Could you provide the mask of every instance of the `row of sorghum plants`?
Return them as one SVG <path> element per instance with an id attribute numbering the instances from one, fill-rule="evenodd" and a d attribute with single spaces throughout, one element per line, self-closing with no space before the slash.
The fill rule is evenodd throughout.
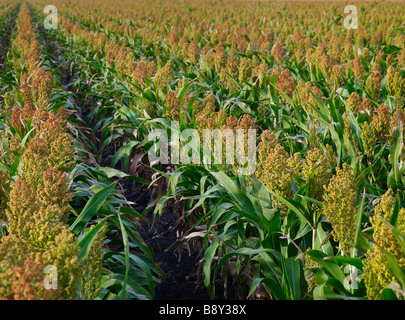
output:
<path id="1" fill-rule="evenodd" d="M 20 87 L 7 95 L 5 106 L 8 115 L 2 135 L 2 140 L 8 142 L 8 147 L 2 155 L 2 161 L 9 169 L 8 173 L 1 173 L 1 208 L 0 217 L 7 225 L 7 234 L 2 236 L 0 246 L 0 298 L 5 299 L 74 299 L 78 297 L 79 283 L 81 292 L 87 298 L 94 298 L 100 288 L 92 284 L 99 282 L 101 264 L 103 237 L 102 232 L 92 245 L 91 252 L 85 260 L 77 258 L 81 248 L 77 246 L 77 238 L 69 229 L 67 222 L 72 197 L 67 179 L 75 161 L 73 140 L 67 129 L 67 118 L 63 109 L 59 109 L 57 113 L 47 111 L 53 87 L 53 75 L 39 66 L 41 47 L 37 41 L 31 22 L 31 14 L 25 1 L 20 8 L 18 34 L 11 49 L 16 74 L 21 76 Z M 57 275 L 47 273 L 47 266 L 56 267 Z M 19 95 L 22 97 L 23 106 L 17 105 Z M 47 281 L 45 276 L 49 276 L 48 284 L 51 288 L 46 288 Z"/>
<path id="2" fill-rule="evenodd" d="M 381 98 L 381 85 L 386 76 L 388 83 L 388 92 L 398 100 L 403 95 L 400 75 L 395 76 L 403 66 L 404 49 L 400 34 L 394 36 L 399 39 L 395 44 L 402 50 L 387 55 L 378 51 L 375 61 L 370 61 L 376 47 L 373 47 L 373 37 L 368 37 L 363 30 L 355 34 L 348 32 L 345 38 L 333 36 L 330 40 L 326 38 L 322 42 L 313 41 L 303 46 L 305 37 L 310 37 L 296 32 L 292 37 L 292 48 L 278 39 L 279 33 L 272 32 L 272 41 L 268 49 L 263 53 L 256 53 L 243 57 L 244 52 L 233 46 L 232 40 L 225 40 L 214 45 L 208 42 L 204 47 L 199 47 L 196 41 L 186 42 L 168 38 L 158 46 L 165 47 L 166 42 L 170 47 L 169 52 L 173 59 L 179 57 L 184 61 L 189 60 L 190 65 L 197 66 L 202 70 L 210 68 L 219 76 L 220 84 L 232 93 L 244 82 L 268 86 L 268 80 L 263 81 L 266 76 L 278 76 L 277 86 L 292 98 L 292 93 L 296 91 L 294 98 L 302 106 L 306 104 L 305 91 L 311 98 L 308 87 L 312 88 L 318 96 L 328 96 L 344 85 L 343 79 L 350 76 L 362 87 L 367 94 L 367 98 L 377 101 Z M 145 81 L 148 77 L 159 87 L 165 88 L 169 82 L 174 80 L 170 69 L 178 67 L 169 61 L 167 66 L 157 73 L 157 68 L 154 61 L 147 61 L 154 58 L 149 56 L 138 60 L 130 46 L 113 38 L 109 38 L 106 33 L 100 32 L 86 31 L 77 24 L 63 19 L 62 24 L 69 33 L 73 33 L 81 40 L 93 46 L 94 50 L 101 58 L 104 54 L 108 66 L 113 67 L 121 75 L 143 89 L 147 88 Z M 319 87 L 313 85 L 302 75 L 303 79 L 296 80 L 297 77 L 284 67 L 290 64 L 296 64 L 299 59 L 298 67 L 307 67 L 318 81 L 325 81 L 328 89 L 321 91 Z M 143 100 L 143 108 L 153 115 L 153 109 L 159 106 L 151 106 L 151 102 Z M 379 43 L 388 43 L 393 35 L 389 34 L 381 38 Z M 300 59 L 294 56 L 302 46 Z"/>
<path id="3" fill-rule="evenodd" d="M 387 250 L 400 267 L 404 269 L 403 252 L 392 231 L 384 222 L 398 214 L 396 228 L 403 233 L 403 208 L 396 213 L 392 190 L 386 176 L 372 177 L 377 166 L 390 169 L 398 166 L 391 151 L 404 120 L 405 68 L 405 38 L 400 26 L 404 16 L 403 3 L 387 7 L 382 3 L 362 3 L 367 13 L 360 17 L 359 30 L 344 30 L 342 20 L 337 19 L 344 7 L 337 3 L 237 3 L 221 3 L 188 2 L 181 8 L 168 1 L 158 5 L 139 1 L 132 11 L 126 8 L 124 15 L 134 23 L 123 21 L 121 10 L 107 9 L 115 1 L 107 1 L 104 8 L 95 14 L 96 2 L 87 2 L 73 8 L 60 0 L 62 16 L 61 25 L 66 33 L 78 40 L 82 47 L 88 46 L 100 64 L 111 69 L 133 93 L 131 108 L 142 118 L 162 117 L 201 130 L 217 128 L 221 130 L 257 128 L 261 132 L 256 176 L 271 192 L 291 201 L 296 197 L 297 186 L 309 183 L 307 196 L 315 201 L 308 207 L 316 225 L 327 220 L 332 228 L 326 232 L 334 237 L 340 255 L 362 258 L 364 282 L 369 299 L 378 299 L 384 288 L 395 278 L 385 256 Z M 359 254 L 354 250 L 361 190 L 365 183 L 371 199 L 382 197 L 379 204 L 375 201 L 365 211 L 363 225 L 372 226 L 374 231 L 369 240 L 373 245 Z M 272 197 L 272 204 L 284 221 L 291 219 L 291 211 L 285 201 Z M 330 138 L 330 131 L 336 127 L 342 148 L 338 147 L 336 138 Z M 234 168 L 222 168 L 231 178 L 236 176 Z M 113 96 L 119 105 L 122 99 L 119 93 Z M 192 81 L 185 94 L 181 91 Z M 185 14 L 180 19 L 179 10 Z"/>
<path id="4" fill-rule="evenodd" d="M 323 208 L 321 213 L 332 225 L 332 234 L 335 241 L 344 255 L 351 256 L 354 250 L 356 233 L 356 223 L 359 207 L 359 189 L 358 184 L 362 182 L 354 173 L 352 168 L 348 164 L 343 164 L 343 168 L 336 167 L 336 156 L 329 147 L 323 152 L 316 148 L 308 151 L 307 157 L 303 162 L 299 153 L 289 156 L 285 149 L 280 145 L 272 131 L 267 130 L 262 134 L 259 146 L 259 166 L 257 174 L 258 179 L 264 182 L 268 189 L 286 198 L 293 198 L 292 185 L 298 176 L 305 181 L 310 181 L 309 194 L 311 198 L 322 202 Z M 395 209 L 396 198 L 392 189 L 388 189 L 374 209 L 370 219 L 371 225 L 374 229 L 373 236 L 374 245 L 365 253 L 364 270 L 363 277 L 369 299 L 380 299 L 382 291 L 393 281 L 397 281 L 392 269 L 390 269 L 386 255 L 387 251 L 401 268 L 405 268 L 405 253 L 389 224 L 391 220 L 394 210 L 398 210 L 396 214 L 396 229 L 403 234 L 405 227 L 405 208 Z M 282 214 L 286 214 L 288 209 L 284 203 L 276 200 Z M 314 205 L 311 211 L 312 215 L 316 215 L 318 207 Z M 332 175 L 333 167 L 336 171 L 336 175 Z"/>

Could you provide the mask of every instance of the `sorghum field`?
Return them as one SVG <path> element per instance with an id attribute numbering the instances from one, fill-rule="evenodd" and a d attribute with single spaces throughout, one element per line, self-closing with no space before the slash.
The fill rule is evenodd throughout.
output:
<path id="1" fill-rule="evenodd" d="M 0 298 L 6 300 L 152 300 L 156 299 L 277 300 L 405 300 L 405 2 L 396 1 L 314 1 L 122 0 L 30 0 L 26 1 L 0 0 Z M 206 155 L 207 145 L 216 152 Z"/>

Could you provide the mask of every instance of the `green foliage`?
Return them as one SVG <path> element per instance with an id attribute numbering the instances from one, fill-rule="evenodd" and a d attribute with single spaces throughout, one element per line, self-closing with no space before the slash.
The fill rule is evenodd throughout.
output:
<path id="1" fill-rule="evenodd" d="M 76 298 L 87 299 L 154 299 L 155 287 L 164 277 L 151 249 L 140 236 L 139 225 L 148 221 L 144 215 L 153 210 L 155 223 L 171 209 L 176 221 L 179 250 L 191 243 L 200 250 L 198 273 L 211 296 L 215 298 L 215 282 L 221 276 L 229 283 L 227 295 L 236 294 L 243 298 L 287 299 L 404 299 L 403 218 L 405 174 L 403 138 L 405 59 L 403 28 L 403 4 L 362 3 L 362 26 L 355 33 L 343 28 L 341 6 L 330 3 L 288 3 L 186 2 L 167 6 L 140 0 L 126 8 L 114 0 L 101 4 L 91 1 L 68 6 L 65 0 L 57 0 L 60 17 L 59 29 L 43 31 L 43 0 L 25 5 L 11 39 L 13 44 L 1 74 L 0 157 L 0 218 L 8 226 L 1 229 L 0 296 L 17 297 L 16 290 L 31 280 L 36 284 L 41 264 L 60 257 L 71 262 L 59 265 L 65 291 L 54 297 Z M 237 166 L 149 163 L 147 155 L 153 143 L 147 137 L 154 128 L 171 135 L 171 120 L 179 121 L 181 129 L 232 128 L 256 128 L 261 141 L 257 145 L 257 171 L 251 176 L 237 176 Z M 152 191 L 152 198 L 143 212 L 137 212 L 125 196 L 124 189 L 147 184 Z M 17 13 L 19 6 L 3 8 L 0 24 L 5 26 Z M 29 297 L 45 297 L 35 284 L 29 291 Z M 32 247 L 44 256 L 24 255 Z M 67 109 L 68 119 L 56 111 Z M 11 279 L 16 270 L 24 276 Z M 7 252 L 6 246 L 16 249 L 14 253 Z M 183 12 L 186 20 L 177 19 Z"/>

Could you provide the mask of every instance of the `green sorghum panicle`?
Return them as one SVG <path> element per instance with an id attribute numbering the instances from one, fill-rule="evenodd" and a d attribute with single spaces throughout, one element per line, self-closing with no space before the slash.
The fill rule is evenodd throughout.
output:
<path id="1" fill-rule="evenodd" d="M 326 218 L 331 224 L 333 229 L 332 233 L 334 238 L 340 245 L 342 251 L 345 255 L 349 255 L 353 245 L 356 227 L 356 218 L 357 186 L 356 179 L 350 166 L 346 164 L 343 164 L 343 169 L 336 168 L 336 175 L 331 178 L 329 185 L 325 185 L 324 203 L 323 212 Z"/>

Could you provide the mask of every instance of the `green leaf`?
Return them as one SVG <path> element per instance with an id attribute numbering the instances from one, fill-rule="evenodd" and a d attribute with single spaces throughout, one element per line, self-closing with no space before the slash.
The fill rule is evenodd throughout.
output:
<path id="1" fill-rule="evenodd" d="M 157 103 L 157 99 L 155 94 L 152 90 L 148 89 L 149 90 L 144 91 L 142 94 L 143 97 L 148 100 L 152 102 Z"/>
<path id="2" fill-rule="evenodd" d="M 247 195 L 241 191 L 229 177 L 223 172 L 210 172 L 226 190 L 231 197 L 232 199 L 239 208 L 244 211 L 252 213 L 256 211 L 251 201 Z"/>
<path id="3" fill-rule="evenodd" d="M 251 296 L 253 292 L 262 281 L 265 278 L 255 278 L 252 283 L 250 287 L 249 292 L 247 297 L 250 297 Z"/>
<path id="4" fill-rule="evenodd" d="M 9 168 L 6 164 L 0 163 L 0 171 L 2 171 L 4 173 L 9 174 L 10 172 L 10 166 Z"/>
<path id="5" fill-rule="evenodd" d="M 329 275 L 332 276 L 343 284 L 345 279 L 345 275 L 344 274 L 338 265 L 332 261 L 328 260 L 326 260 L 327 256 L 322 252 L 318 250 L 308 250 L 307 253 L 308 254 L 319 264 L 320 264 Z"/>
<path id="6" fill-rule="evenodd" d="M 355 266 L 357 269 L 362 270 L 363 268 L 363 260 L 359 258 L 348 257 L 342 256 L 335 256 L 337 257 L 333 257 L 327 258 L 327 259 L 334 262 L 345 264 L 349 264 Z"/>
<path id="7" fill-rule="evenodd" d="M 124 246 L 125 258 L 125 274 L 124 285 L 122 289 L 119 294 L 120 298 L 122 298 L 126 299 L 127 297 L 126 285 L 128 282 L 128 275 L 130 266 L 129 255 L 129 245 L 128 236 L 125 228 L 122 222 L 121 215 L 120 211 L 119 213 L 118 211 L 118 215 L 120 226 L 121 232 Z"/>
<path id="8" fill-rule="evenodd" d="M 300 266 L 300 262 L 295 258 L 297 257 L 290 257 L 285 260 L 285 266 L 287 275 L 289 280 L 289 284 L 291 288 L 292 293 L 295 300 L 299 300 L 301 297 L 300 277 L 301 271 Z"/>
<path id="9" fill-rule="evenodd" d="M 398 193 L 396 196 L 396 201 L 394 207 L 393 212 L 390 219 L 390 224 L 394 227 L 395 227 L 397 222 L 400 206 L 400 199 Z"/>
<path id="10" fill-rule="evenodd" d="M 399 130 L 398 127 L 394 127 L 393 130 L 393 136 L 391 144 L 390 152 L 392 171 L 390 172 L 389 187 L 395 185 L 400 185 L 401 181 L 400 176 L 400 171 L 398 167 L 399 158 L 401 153 L 402 137 L 402 130 Z"/>
<path id="11" fill-rule="evenodd" d="M 134 147 L 139 144 L 139 141 L 131 141 L 117 150 L 117 151 L 114 155 L 111 162 L 111 167 L 115 167 L 115 166 L 121 158 L 125 156 L 129 157 Z"/>
<path id="12" fill-rule="evenodd" d="M 395 258 L 388 252 L 384 250 L 383 251 L 390 267 L 390 269 L 403 288 L 405 289 L 405 272 L 397 262 Z"/>
<path id="13" fill-rule="evenodd" d="M 212 242 L 210 246 L 208 248 L 205 253 L 203 265 L 203 275 L 204 285 L 209 288 L 210 287 L 211 275 L 211 269 L 212 261 L 219 245 L 219 240 L 215 238 Z"/>
<path id="14" fill-rule="evenodd" d="M 314 288 L 313 293 L 314 300 L 326 300 L 328 295 L 331 294 L 333 294 L 333 291 L 324 283 Z"/>
<path id="15" fill-rule="evenodd" d="M 389 288 L 387 288 L 383 290 L 381 294 L 381 299 L 384 300 L 397 300 L 397 298 L 393 290 Z"/>
<path id="16" fill-rule="evenodd" d="M 101 221 L 94 227 L 78 242 L 77 246 L 81 248 L 81 250 L 78 256 L 79 259 L 86 259 L 89 252 L 92 244 L 97 234 L 107 221 L 108 217 Z"/>
<path id="17" fill-rule="evenodd" d="M 298 202 L 282 197 L 275 193 L 269 190 L 270 193 L 282 202 L 291 210 L 294 212 L 307 223 L 313 227 L 313 222 L 309 214 Z"/>
<path id="18" fill-rule="evenodd" d="M 179 97 L 180 105 L 182 105 L 184 101 L 185 96 L 187 93 L 188 88 L 193 84 L 194 80 L 190 82 L 185 85 L 181 90 L 179 94 Z"/>
<path id="19" fill-rule="evenodd" d="M 365 198 L 365 190 L 364 188 L 362 200 L 357 212 L 356 223 L 356 230 L 354 242 L 353 247 L 356 247 L 358 240 L 361 227 L 361 222 L 364 210 Z"/>
<path id="20" fill-rule="evenodd" d="M 264 281 L 263 282 L 270 291 L 275 299 L 280 300 L 286 300 L 286 297 L 281 287 L 277 282 L 270 278 L 266 278 L 262 280 Z"/>
<path id="21" fill-rule="evenodd" d="M 129 176 L 128 174 L 116 169 L 109 167 L 99 167 L 98 170 L 99 170 L 104 173 L 105 173 L 108 178 L 116 177 L 121 178 L 127 177 Z"/>
<path id="22" fill-rule="evenodd" d="M 80 232 L 92 217 L 95 216 L 107 198 L 112 192 L 114 189 L 115 185 L 114 183 L 109 186 L 103 189 L 92 196 L 86 204 L 79 216 L 78 216 L 70 227 L 70 230 L 76 234 L 77 236 Z"/>
<path id="23" fill-rule="evenodd" d="M 35 127 L 33 128 L 26 134 L 22 140 L 21 145 L 25 148 L 26 148 L 26 144 L 28 139 L 31 138 L 32 138 L 32 137 L 31 133 L 36 129 Z"/>
<path id="24" fill-rule="evenodd" d="M 322 223 L 318 223 L 317 228 L 314 230 L 315 234 L 315 238 L 314 249 L 320 250 L 324 253 L 329 256 L 333 256 L 333 248 L 329 240 L 328 241 L 328 237 L 322 227 Z"/>

